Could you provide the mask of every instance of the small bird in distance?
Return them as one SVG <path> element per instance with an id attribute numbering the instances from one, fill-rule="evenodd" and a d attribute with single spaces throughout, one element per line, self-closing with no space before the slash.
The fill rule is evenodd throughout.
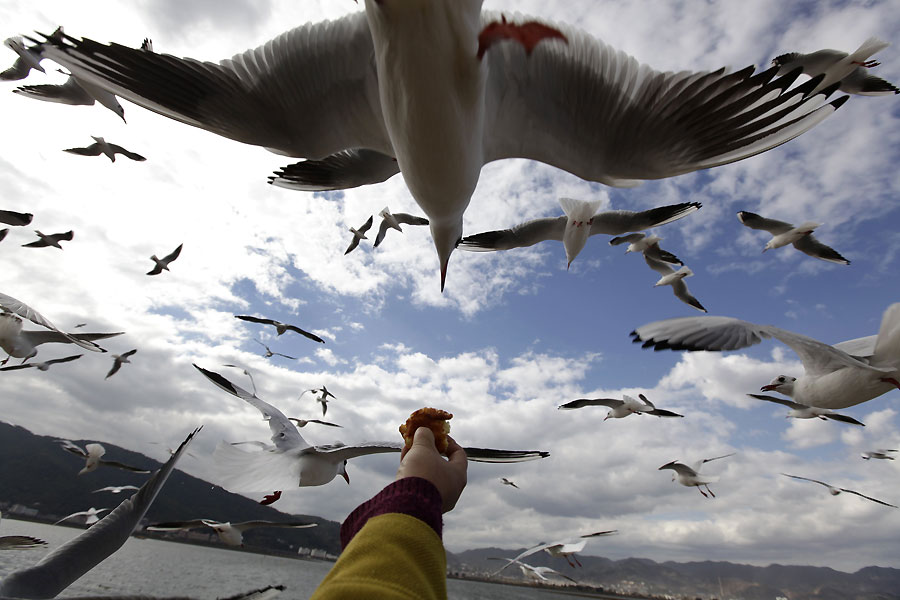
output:
<path id="1" fill-rule="evenodd" d="M 160 260 L 154 253 L 150 258 L 155 264 L 153 269 L 145 274 L 150 276 L 161 274 L 163 270 L 169 271 L 168 265 L 179 257 L 183 246 L 183 242 L 175 250 Z"/>

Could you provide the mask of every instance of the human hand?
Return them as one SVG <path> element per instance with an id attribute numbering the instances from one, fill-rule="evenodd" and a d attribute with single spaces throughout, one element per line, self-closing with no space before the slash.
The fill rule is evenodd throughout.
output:
<path id="1" fill-rule="evenodd" d="M 407 477 L 421 477 L 431 482 L 437 487 L 442 499 L 442 512 L 446 513 L 454 508 L 466 484 L 467 478 L 466 474 L 468 461 L 465 452 L 452 438 L 448 436 L 447 461 L 436 450 L 433 432 L 427 427 L 419 427 L 415 432 L 412 446 L 401 453 L 401 461 L 395 480 Z"/>

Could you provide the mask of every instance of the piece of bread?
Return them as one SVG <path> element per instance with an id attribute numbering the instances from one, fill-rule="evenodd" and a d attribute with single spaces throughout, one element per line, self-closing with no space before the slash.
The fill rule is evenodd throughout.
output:
<path id="1" fill-rule="evenodd" d="M 448 446 L 447 436 L 450 429 L 449 419 L 453 417 L 451 413 L 438 409 L 426 407 L 417 410 L 412 413 L 405 423 L 400 426 L 399 430 L 405 441 L 405 451 L 412 447 L 415 430 L 422 426 L 428 427 L 434 434 L 436 447 L 439 453 L 445 454 Z"/>

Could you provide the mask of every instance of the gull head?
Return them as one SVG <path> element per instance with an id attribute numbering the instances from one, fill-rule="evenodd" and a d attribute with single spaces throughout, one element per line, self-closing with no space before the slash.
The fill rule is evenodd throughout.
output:
<path id="1" fill-rule="evenodd" d="M 768 384 L 761 387 L 761 391 L 775 391 L 790 397 L 792 397 L 794 392 L 794 385 L 796 381 L 796 378 L 791 376 L 779 375 Z"/>
<path id="2" fill-rule="evenodd" d="M 448 264 L 450 256 L 457 246 L 461 239 L 463 230 L 462 215 L 450 221 L 439 221 L 432 219 L 429 226 L 432 234 L 433 242 L 437 251 L 439 260 L 441 283 L 440 281 L 441 292 L 443 292 L 445 283 Z"/>
<path id="3" fill-rule="evenodd" d="M 785 74 L 793 67 L 793 63 L 801 57 L 800 53 L 795 52 L 791 53 L 786 53 L 773 58 L 771 64 L 775 67 L 779 67 L 778 76 Z"/>
<path id="4" fill-rule="evenodd" d="M 569 198 L 560 198 L 559 202 L 567 218 L 563 239 L 567 260 L 567 269 L 584 247 L 590 234 L 592 220 L 600 205 L 602 200 L 586 201 Z"/>

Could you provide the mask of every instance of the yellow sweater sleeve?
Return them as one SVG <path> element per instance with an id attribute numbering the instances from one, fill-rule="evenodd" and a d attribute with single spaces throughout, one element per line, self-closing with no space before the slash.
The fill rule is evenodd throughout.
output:
<path id="1" fill-rule="evenodd" d="M 441 539 L 430 526 L 415 517 L 398 513 L 389 513 L 370 518 L 344 550 L 339 559 L 309 600 L 365 599 L 378 600 L 443 600 L 447 599 L 446 584 L 446 556 Z"/>

